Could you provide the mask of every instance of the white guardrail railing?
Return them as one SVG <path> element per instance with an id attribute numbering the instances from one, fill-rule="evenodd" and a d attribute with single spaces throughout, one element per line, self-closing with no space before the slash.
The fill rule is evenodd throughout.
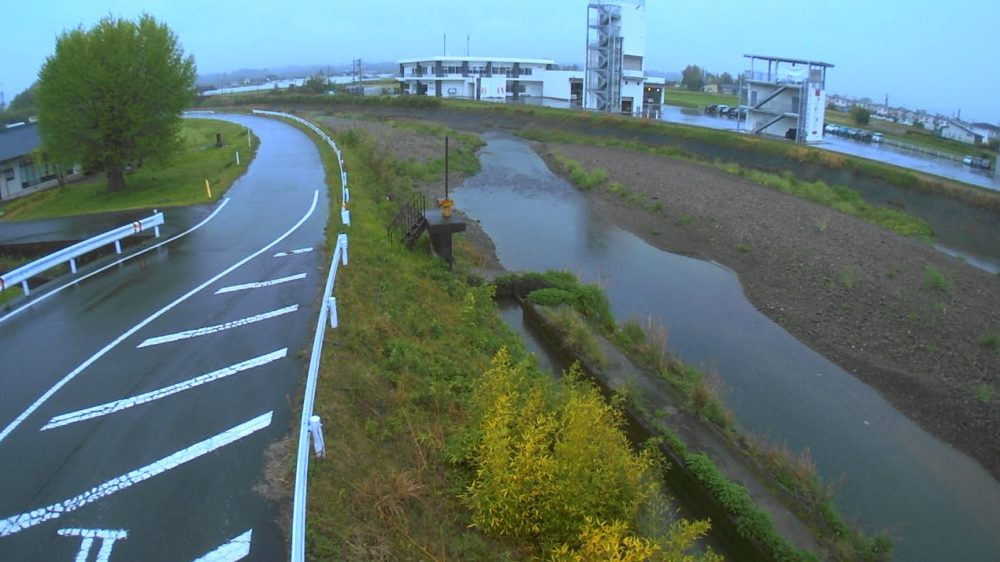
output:
<path id="1" fill-rule="evenodd" d="M 333 329 L 339 325 L 335 299 L 332 294 L 339 265 L 348 265 L 348 240 L 346 234 L 340 233 L 338 237 L 323 295 L 323 304 L 320 308 L 308 371 L 299 430 L 293 504 L 290 558 L 292 562 L 303 562 L 305 557 L 305 539 L 308 467 L 310 437 L 318 457 L 326 456 L 320 417 L 313 415 L 313 411 L 318 373 L 327 322 Z M 341 219 L 344 226 L 350 226 L 348 180 L 341 152 L 332 139 L 317 126 L 299 117 L 285 113 L 253 109 L 254 114 L 272 116 L 294 120 L 313 131 L 328 144 L 337 156 L 342 183 Z"/>
<path id="2" fill-rule="evenodd" d="M 155 211 L 151 216 L 93 237 L 62 249 L 54 253 L 22 266 L 0 276 L 0 292 L 19 283 L 25 296 L 30 294 L 29 280 L 34 277 L 57 266 L 68 263 L 73 274 L 77 273 L 76 259 L 83 255 L 113 243 L 117 254 L 122 254 L 121 240 L 140 233 L 152 227 L 157 238 L 160 234 L 159 226 L 164 224 L 164 213 Z"/>

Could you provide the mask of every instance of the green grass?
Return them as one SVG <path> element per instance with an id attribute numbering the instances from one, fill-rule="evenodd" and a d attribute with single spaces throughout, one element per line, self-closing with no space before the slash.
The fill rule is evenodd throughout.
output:
<path id="1" fill-rule="evenodd" d="M 933 266 L 926 266 L 924 276 L 924 284 L 926 288 L 942 293 L 949 293 L 951 290 L 951 281 L 939 270 Z"/>
<path id="2" fill-rule="evenodd" d="M 219 199 L 248 166 L 258 145 L 254 137 L 252 150 L 248 146 L 246 129 L 237 124 L 213 120 L 185 119 L 180 134 L 184 149 L 164 163 L 149 162 L 126 176 L 127 187 L 122 191 L 114 193 L 107 192 L 107 179 L 101 174 L 72 183 L 13 200 L 3 207 L 3 220 L 25 220 L 140 208 L 159 208 L 207 203 Z M 222 148 L 215 147 L 215 132 L 222 132 L 224 144 Z M 204 183 L 207 178 L 212 185 L 212 198 L 208 197 Z M 240 167 L 235 164 L 235 151 L 240 151 Z"/>
<path id="3" fill-rule="evenodd" d="M 811 182 L 800 180 L 792 172 L 774 173 L 761 171 L 730 162 L 705 162 L 693 156 L 669 147 L 657 147 L 638 142 L 580 134 L 565 131 L 530 129 L 518 133 L 522 136 L 536 141 L 619 147 L 669 157 L 678 157 L 706 164 L 731 174 L 741 176 L 771 189 L 788 193 L 797 197 L 820 204 L 884 227 L 906 236 L 911 236 L 929 240 L 933 238 L 933 231 L 927 222 L 899 210 L 874 205 L 865 201 L 860 192 L 845 186 L 827 184 L 822 181 Z M 555 156 L 557 162 L 569 162 L 567 157 Z M 582 169 L 582 164 L 570 161 L 570 165 Z M 682 218 L 682 223 L 690 224 L 690 218 Z"/>
<path id="4" fill-rule="evenodd" d="M 979 384 L 975 389 L 975 395 L 977 400 L 985 404 L 991 403 L 997 395 L 997 389 L 993 385 L 987 384 Z"/>
<path id="5" fill-rule="evenodd" d="M 996 334 L 988 334 L 981 339 L 981 344 L 988 349 L 996 354 L 1000 354 L 1000 335 Z"/>
<path id="6" fill-rule="evenodd" d="M 664 93 L 664 103 L 671 105 L 689 107 L 700 107 L 715 104 L 717 105 L 722 104 L 732 106 L 738 105 L 739 101 L 737 96 L 672 89 L 666 89 Z"/>

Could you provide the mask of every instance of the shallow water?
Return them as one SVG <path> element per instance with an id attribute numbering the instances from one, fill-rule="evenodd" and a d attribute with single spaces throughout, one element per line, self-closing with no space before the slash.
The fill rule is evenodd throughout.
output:
<path id="1" fill-rule="evenodd" d="M 1000 537 L 994 531 L 1000 518 L 1000 485 L 977 463 L 920 429 L 867 386 L 798 341 L 757 310 L 746 299 L 736 276 L 722 266 L 661 251 L 594 215 L 576 189 L 550 173 L 541 159 L 522 141 L 489 132 L 480 157 L 483 170 L 453 191 L 456 205 L 480 223 L 493 240 L 503 266 L 512 271 L 568 269 L 605 288 L 617 319 L 651 317 L 669 328 L 669 349 L 686 361 L 718 372 L 729 388 L 727 399 L 742 427 L 786 444 L 795 451 L 810 449 L 820 474 L 829 482 L 842 481 L 835 500 L 847 517 L 859 519 L 866 530 L 890 529 L 897 542 L 897 560 L 996 560 L 1000 554 Z"/>

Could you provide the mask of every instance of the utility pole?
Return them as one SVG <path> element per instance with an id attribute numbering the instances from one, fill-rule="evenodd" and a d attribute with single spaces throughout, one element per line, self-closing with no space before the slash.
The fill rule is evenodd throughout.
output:
<path id="1" fill-rule="evenodd" d="M 443 51 L 442 56 L 447 56 L 447 37 L 445 33 L 443 36 Z"/>
<path id="2" fill-rule="evenodd" d="M 470 36 L 471 35 L 467 34 L 467 40 L 466 57 L 469 57 L 470 55 Z"/>

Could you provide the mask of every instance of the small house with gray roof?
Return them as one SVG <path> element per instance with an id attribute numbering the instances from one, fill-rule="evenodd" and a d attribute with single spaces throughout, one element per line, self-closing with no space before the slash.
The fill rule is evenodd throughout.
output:
<path id="1" fill-rule="evenodd" d="M 0 128 L 0 200 L 8 200 L 58 185 L 59 181 L 59 172 L 57 166 L 38 154 L 38 150 L 42 144 L 37 122 L 30 122 Z M 74 170 L 66 170 L 65 175 L 71 174 Z"/>

